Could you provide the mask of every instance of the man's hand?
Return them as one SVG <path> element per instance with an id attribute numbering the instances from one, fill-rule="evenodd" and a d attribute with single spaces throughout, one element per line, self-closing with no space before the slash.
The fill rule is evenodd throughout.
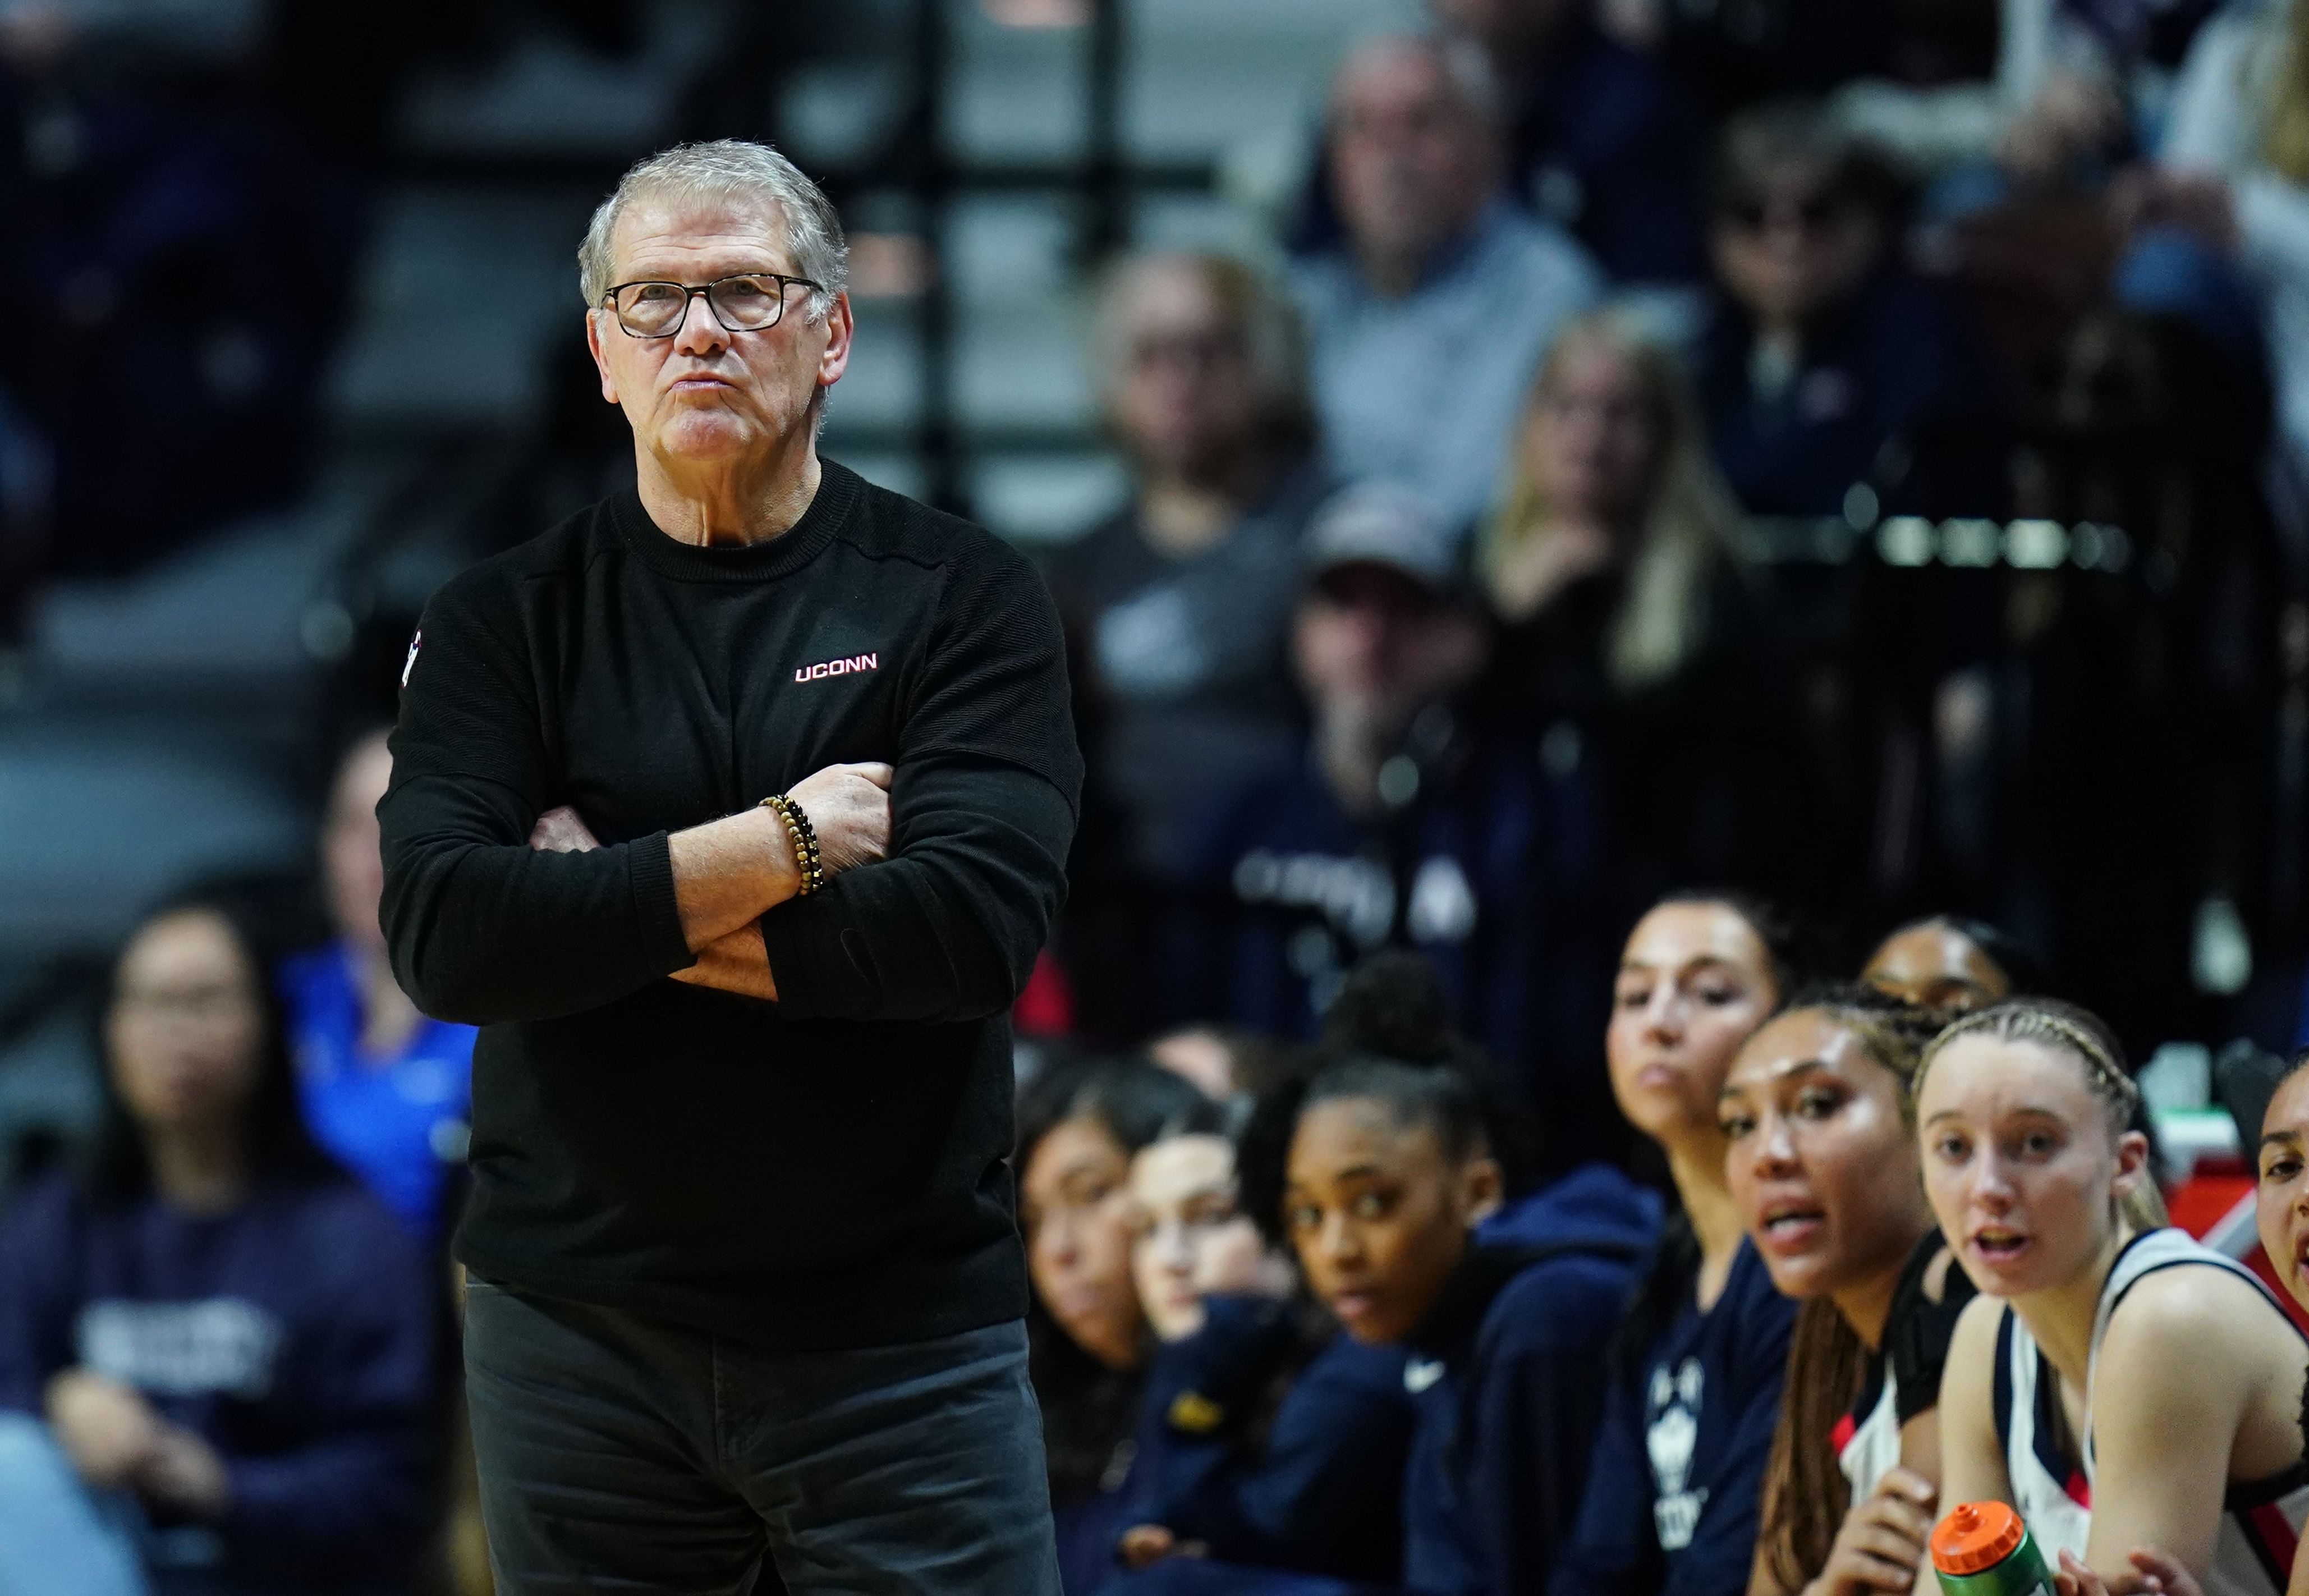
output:
<path id="1" fill-rule="evenodd" d="M 580 852 L 592 851 L 601 846 L 573 807 L 562 805 L 548 811 L 539 816 L 529 839 L 529 846 L 534 851 Z"/>
<path id="2" fill-rule="evenodd" d="M 887 763 L 869 762 L 826 767 L 796 784 L 785 795 L 807 815 L 817 839 L 822 867 L 829 879 L 848 869 L 881 861 L 886 856 L 892 824 L 888 790 L 895 774 Z"/>
<path id="3" fill-rule="evenodd" d="M 1897 1467 L 1885 1475 L 1872 1496 L 1848 1511 L 1821 1574 L 1807 1588 L 1807 1596 L 1867 1596 L 1873 1592 L 1905 1592 L 1911 1589 L 1928 1545 L 1938 1492 L 1933 1483 L 1907 1470 Z"/>
<path id="4" fill-rule="evenodd" d="M 129 1387 L 77 1366 L 60 1373 L 48 1383 L 46 1411 L 53 1432 L 82 1479 L 94 1488 L 108 1489 L 126 1485 L 152 1458 L 165 1427 L 145 1401 Z"/>

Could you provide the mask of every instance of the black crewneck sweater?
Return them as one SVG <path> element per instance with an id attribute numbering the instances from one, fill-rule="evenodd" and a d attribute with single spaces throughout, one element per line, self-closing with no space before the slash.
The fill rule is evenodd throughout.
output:
<path id="1" fill-rule="evenodd" d="M 428 1013 L 483 1026 L 475 1057 L 471 1200 L 456 1253 L 478 1275 L 546 1293 L 644 1312 L 779 1350 L 818 1349 L 921 1340 L 1016 1317 L 1026 1298 L 1009 1173 L 1011 1074 L 1008 1013 L 1057 912 L 1080 786 L 1059 623 L 1041 581 L 1023 558 L 982 530 L 876 488 L 831 462 L 802 520 L 772 542 L 730 551 L 677 543 L 626 493 L 459 576 L 428 603 L 405 673 L 384 824 L 384 924 L 399 979 Z M 690 963 L 675 903 L 667 835 L 741 810 L 830 764 L 866 759 L 895 765 L 891 855 L 758 921 L 781 996 L 770 1003 L 667 980 Z M 587 854 L 536 854 L 525 843 L 538 813 L 572 803 L 605 846 Z"/>

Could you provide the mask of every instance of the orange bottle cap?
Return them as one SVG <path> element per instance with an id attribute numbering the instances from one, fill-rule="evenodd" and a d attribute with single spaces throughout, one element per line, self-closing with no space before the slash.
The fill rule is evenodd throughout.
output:
<path id="1" fill-rule="evenodd" d="M 1936 1568 L 1950 1574 L 1961 1575 L 1976 1574 L 2002 1561 L 2019 1547 L 2026 1532 L 2020 1516 L 2007 1504 L 1993 1500 L 1959 1505 L 1934 1528 L 1930 1539 L 1930 1554 Z"/>

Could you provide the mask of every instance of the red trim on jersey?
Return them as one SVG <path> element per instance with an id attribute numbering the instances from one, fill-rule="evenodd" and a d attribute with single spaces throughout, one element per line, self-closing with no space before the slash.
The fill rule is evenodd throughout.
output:
<path id="1" fill-rule="evenodd" d="M 2072 1470 L 2065 1485 L 2065 1492 L 2076 1504 L 2088 1509 L 2092 1506 L 2090 1483 L 2080 1470 Z"/>
<path id="2" fill-rule="evenodd" d="M 1857 1434 L 1858 1424 L 1849 1412 L 1838 1418 L 1830 1433 L 1831 1449 L 1840 1457 Z"/>
<path id="3" fill-rule="evenodd" d="M 2273 1567 L 2289 1571 L 2294 1566 L 2298 1547 L 2298 1538 L 2279 1504 L 2270 1503 L 2250 1509 L 2243 1515 L 2249 1529 L 2261 1542 Z"/>

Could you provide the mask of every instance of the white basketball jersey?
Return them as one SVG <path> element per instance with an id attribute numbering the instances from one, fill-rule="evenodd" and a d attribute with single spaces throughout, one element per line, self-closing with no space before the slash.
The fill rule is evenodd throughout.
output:
<path id="1" fill-rule="evenodd" d="M 2103 1287 L 2090 1344 L 2083 1460 L 2067 1459 L 2054 1439 L 2049 1420 L 2057 1398 L 2051 1375 L 2026 1327 L 2008 1306 L 1999 1330 L 1993 1403 L 2016 1507 L 2047 1560 L 2055 1566 L 2062 1548 L 2083 1557 L 2089 1536 L 2093 1453 L 2090 1440 L 2091 1375 L 2110 1318 L 2133 1284 L 2159 1269 L 2185 1265 L 2221 1268 L 2251 1282 L 2289 1326 L 2292 1323 L 2256 1276 L 2240 1263 L 2194 1241 L 2178 1228 L 2165 1228 L 2140 1235 L 2121 1253 Z M 2283 1596 L 2309 1505 L 2309 1464 L 2300 1463 L 2267 1480 L 2229 1487 L 2211 1568 L 2203 1586 L 2206 1596 Z"/>

